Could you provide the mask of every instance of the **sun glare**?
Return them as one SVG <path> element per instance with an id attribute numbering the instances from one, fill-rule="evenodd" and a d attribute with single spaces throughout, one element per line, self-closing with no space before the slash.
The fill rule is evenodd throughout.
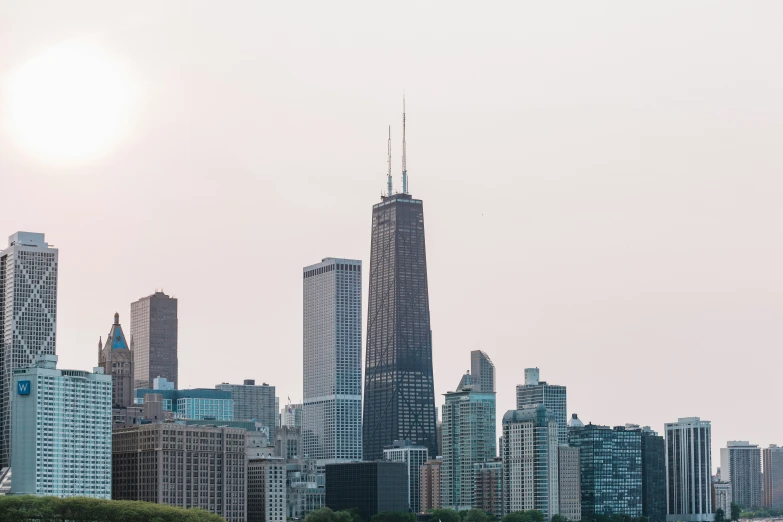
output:
<path id="1" fill-rule="evenodd" d="M 58 163 L 76 163 L 85 161 L 105 153 L 119 137 L 127 122 L 131 97 L 128 81 L 119 66 L 95 48 L 84 44 L 66 43 L 57 46 L 32 59 L 20 67 L 11 78 L 9 89 L 9 113 L 12 133 L 26 150 L 40 160 Z"/>

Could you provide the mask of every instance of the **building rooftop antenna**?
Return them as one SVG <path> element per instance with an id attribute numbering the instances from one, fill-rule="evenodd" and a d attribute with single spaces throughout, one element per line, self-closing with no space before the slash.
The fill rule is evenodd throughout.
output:
<path id="1" fill-rule="evenodd" d="M 391 163 L 391 131 L 389 125 L 388 150 L 388 160 L 387 183 L 387 197 L 391 197 L 393 192 L 393 185 Z"/>
<path id="2" fill-rule="evenodd" d="M 408 194 L 407 172 L 406 159 L 406 123 L 405 100 L 405 96 L 403 96 L 403 114 L 402 123 L 403 127 L 402 140 L 402 194 Z"/>

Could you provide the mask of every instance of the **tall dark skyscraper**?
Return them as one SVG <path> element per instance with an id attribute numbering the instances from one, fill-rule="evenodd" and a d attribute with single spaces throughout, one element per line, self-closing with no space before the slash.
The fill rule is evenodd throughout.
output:
<path id="1" fill-rule="evenodd" d="M 395 440 L 410 440 L 413 444 L 427 447 L 431 455 L 437 455 L 436 422 L 432 365 L 432 338 L 430 324 L 423 208 L 422 201 L 411 197 L 407 192 L 407 172 L 405 164 L 405 117 L 403 113 L 403 193 L 391 194 L 391 169 L 389 165 L 389 192 L 373 207 L 368 306 L 366 363 L 363 420 L 363 456 L 367 461 L 383 458 L 383 447 L 392 445 Z"/>
<path id="2" fill-rule="evenodd" d="M 178 389 L 178 370 L 177 337 L 178 333 L 177 300 L 157 290 L 155 293 L 131 303 L 131 340 L 133 356 L 135 388 L 152 388 L 155 377 L 164 377 Z"/>

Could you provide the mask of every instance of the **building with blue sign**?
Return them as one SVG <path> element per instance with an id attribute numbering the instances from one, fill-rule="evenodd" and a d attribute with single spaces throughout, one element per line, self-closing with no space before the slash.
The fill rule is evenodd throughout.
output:
<path id="1" fill-rule="evenodd" d="M 97 368 L 95 373 L 85 371 L 56 369 L 57 355 L 39 355 L 35 366 L 13 370 L 12 431 L 13 478 L 10 493 L 65 497 L 80 496 L 111 499 L 112 417 L 112 376 L 103 374 L 103 368 Z"/>

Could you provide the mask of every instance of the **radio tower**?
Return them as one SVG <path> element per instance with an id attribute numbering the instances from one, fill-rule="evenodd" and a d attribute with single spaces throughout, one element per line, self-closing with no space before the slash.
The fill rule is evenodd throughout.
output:
<path id="1" fill-rule="evenodd" d="M 403 128 L 402 151 L 402 194 L 408 194 L 407 178 L 406 155 L 406 148 L 405 125 L 406 121 L 405 106 L 405 97 L 403 97 L 403 116 L 402 120 Z"/>
<path id="2" fill-rule="evenodd" d="M 391 197 L 393 190 L 392 172 L 391 165 L 391 135 L 390 126 L 389 126 L 388 149 L 388 160 L 387 183 L 387 197 Z"/>

